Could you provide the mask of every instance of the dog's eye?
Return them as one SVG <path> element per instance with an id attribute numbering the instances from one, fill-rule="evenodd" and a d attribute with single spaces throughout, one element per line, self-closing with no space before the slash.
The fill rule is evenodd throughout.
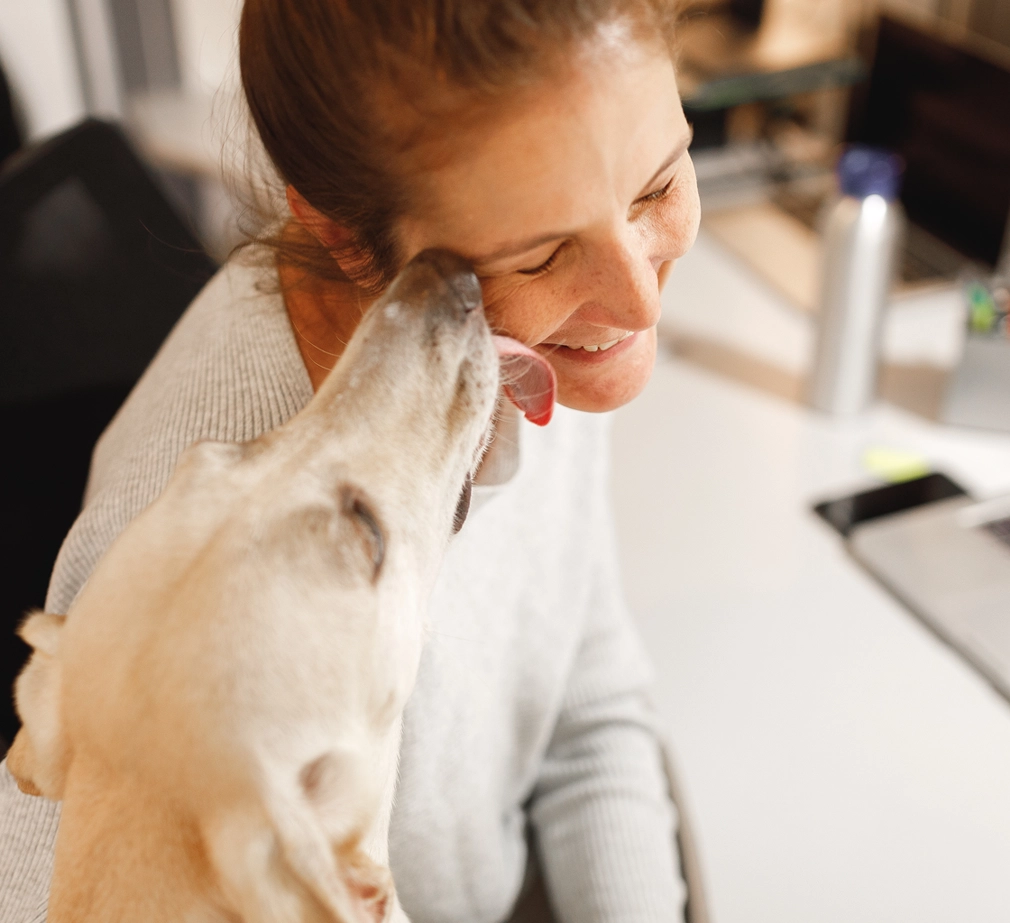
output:
<path id="1" fill-rule="evenodd" d="M 345 487 L 342 491 L 342 511 L 352 519 L 370 549 L 373 568 L 372 581 L 377 579 L 385 557 L 385 539 L 384 532 L 370 504 L 361 492 L 351 487 Z"/>

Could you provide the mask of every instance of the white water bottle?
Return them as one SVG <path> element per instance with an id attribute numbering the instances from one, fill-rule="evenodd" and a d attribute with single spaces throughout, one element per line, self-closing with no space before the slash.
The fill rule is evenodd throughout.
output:
<path id="1" fill-rule="evenodd" d="M 832 415 L 853 415 L 863 410 L 874 400 L 879 360 L 881 324 L 894 273 L 904 219 L 897 199 L 902 163 L 896 155 L 872 148 L 852 146 L 842 155 L 837 168 L 841 196 L 827 214 L 824 229 L 824 250 L 816 344 L 808 391 L 810 405 Z"/>

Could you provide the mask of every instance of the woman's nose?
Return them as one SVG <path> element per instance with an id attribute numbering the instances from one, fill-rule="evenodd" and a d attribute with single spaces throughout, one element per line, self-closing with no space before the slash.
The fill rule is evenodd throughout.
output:
<path id="1" fill-rule="evenodd" d="M 594 270 L 591 274 L 592 291 L 584 293 L 584 304 L 596 308 L 591 319 L 594 323 L 629 330 L 643 330 L 655 325 L 660 316 L 660 305 L 658 271 L 667 258 L 634 233 L 626 233 L 607 242 L 594 260 Z"/>

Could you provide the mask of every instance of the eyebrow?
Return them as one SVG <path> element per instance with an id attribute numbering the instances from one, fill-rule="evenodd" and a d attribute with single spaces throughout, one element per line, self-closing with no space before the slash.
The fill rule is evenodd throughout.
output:
<path id="1" fill-rule="evenodd" d="M 506 257 L 515 256 L 537 248 L 552 241 L 573 236 L 575 231 L 558 231 L 556 232 L 549 232 L 527 240 L 510 243 L 489 254 L 471 258 L 471 262 L 478 264 L 490 263 Z"/>
<path id="2" fill-rule="evenodd" d="M 643 188 L 639 195 L 645 195 L 650 186 L 652 186 L 661 175 L 686 152 L 693 140 L 693 127 L 689 126 L 688 134 L 674 149 L 669 156 L 657 170 Z"/>
<path id="3" fill-rule="evenodd" d="M 471 257 L 471 262 L 479 265 L 493 262 L 507 257 L 516 256 L 544 245 L 550 242 L 574 236 L 575 231 L 556 231 L 539 235 L 533 238 L 506 244 L 493 252 L 479 257 Z M 664 161 L 645 185 L 640 196 L 646 194 L 644 190 L 648 190 L 662 174 L 686 152 L 693 139 L 693 128 L 689 128 L 689 132 L 686 138 L 681 141 Z"/>

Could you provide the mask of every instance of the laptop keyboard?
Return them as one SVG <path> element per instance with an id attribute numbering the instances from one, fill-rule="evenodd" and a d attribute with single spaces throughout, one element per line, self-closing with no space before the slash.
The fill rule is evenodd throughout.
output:
<path id="1" fill-rule="evenodd" d="M 998 539 L 1005 544 L 1010 546 L 1010 517 L 990 522 L 985 525 L 985 528 Z"/>

